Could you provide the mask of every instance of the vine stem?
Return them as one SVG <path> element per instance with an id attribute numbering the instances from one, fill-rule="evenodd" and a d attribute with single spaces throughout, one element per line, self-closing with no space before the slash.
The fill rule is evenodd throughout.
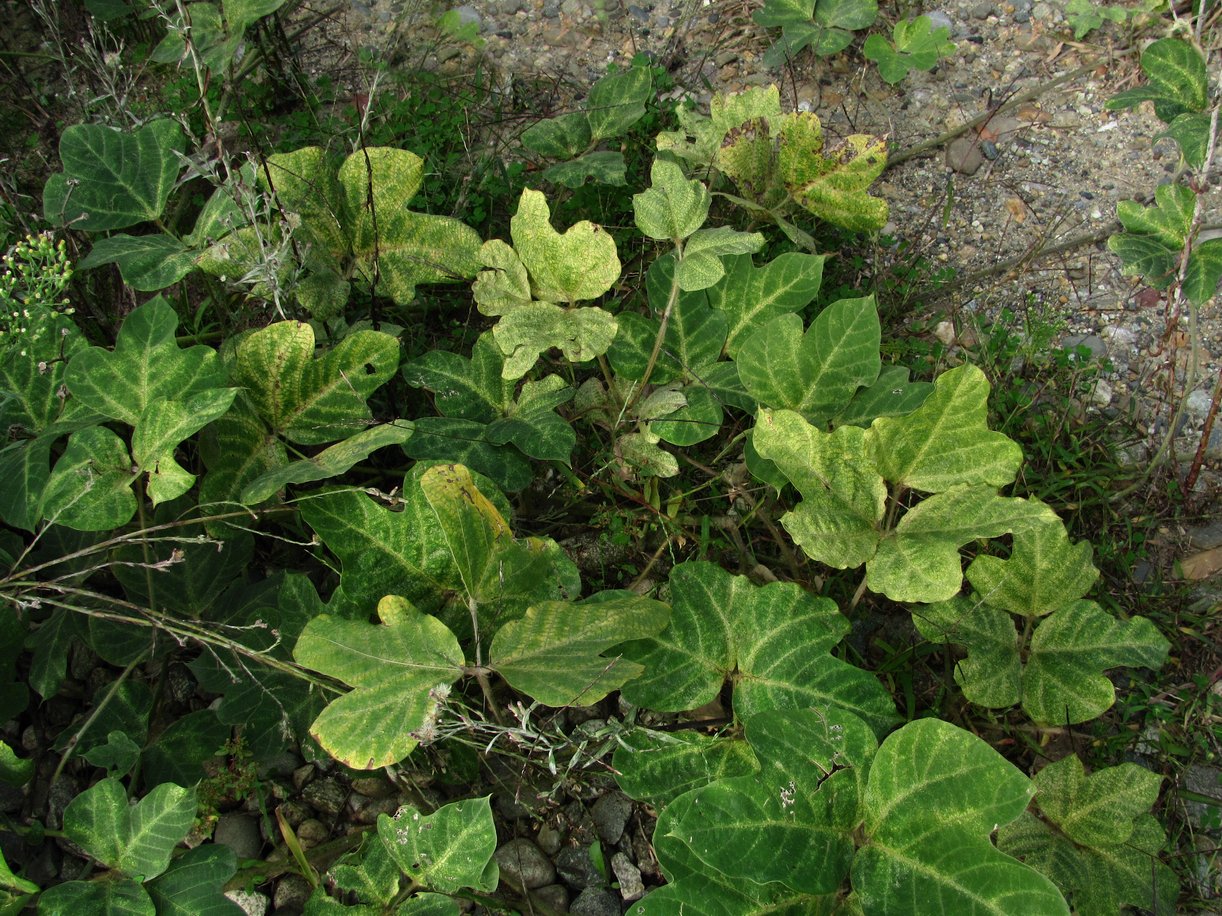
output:
<path id="1" fill-rule="evenodd" d="M 683 247 L 682 240 L 674 240 L 675 250 L 675 272 L 672 278 L 672 285 L 650 356 L 638 387 L 629 400 L 625 405 L 625 412 L 637 401 L 647 385 L 658 360 L 670 319 L 680 291 L 678 279 L 683 256 Z"/>
<path id="2" fill-rule="evenodd" d="M 136 658 L 131 661 L 110 686 L 105 695 L 69 740 L 61 757 L 48 783 L 53 786 L 57 783 L 67 763 L 71 758 L 80 739 L 92 726 L 116 695 L 119 688 L 127 679 L 138 664 L 148 657 L 149 649 L 144 649 Z"/>

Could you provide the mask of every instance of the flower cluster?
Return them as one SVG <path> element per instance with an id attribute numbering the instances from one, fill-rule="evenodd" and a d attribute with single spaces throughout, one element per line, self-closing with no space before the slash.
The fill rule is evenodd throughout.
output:
<path id="1" fill-rule="evenodd" d="M 28 236 L 15 244 L 0 258 L 0 352 L 17 351 L 23 358 L 56 323 L 56 315 L 71 316 L 75 311 L 65 293 L 74 271 L 67 255 L 64 240 L 54 241 L 51 232 Z"/>

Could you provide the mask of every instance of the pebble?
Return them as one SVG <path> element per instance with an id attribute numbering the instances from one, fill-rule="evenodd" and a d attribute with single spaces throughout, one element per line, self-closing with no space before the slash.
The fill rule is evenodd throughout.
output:
<path id="1" fill-rule="evenodd" d="M 524 838 L 516 838 L 505 843 L 496 850 L 494 856 L 503 875 L 513 884 L 520 888 L 533 889 L 552 884 L 556 877 L 556 868 L 545 853 L 531 840 Z"/>
<path id="2" fill-rule="evenodd" d="M 532 896 L 533 900 L 549 907 L 556 912 L 560 913 L 568 911 L 569 897 L 567 889 L 562 884 L 554 884 L 536 889 Z"/>
<path id="3" fill-rule="evenodd" d="M 644 895 L 645 890 L 640 871 L 623 852 L 617 852 L 612 856 L 611 867 L 617 881 L 622 899 L 628 902 L 636 900 Z"/>
<path id="4" fill-rule="evenodd" d="M 569 912 L 583 916 L 620 916 L 621 912 L 620 901 L 616 895 L 608 889 L 600 887 L 586 887 L 570 905 Z"/>
<path id="5" fill-rule="evenodd" d="M 238 889 L 225 892 L 224 896 L 240 908 L 246 916 L 263 916 L 267 913 L 272 901 L 267 895 L 259 892 Z"/>
<path id="6" fill-rule="evenodd" d="M 590 813 L 599 837 L 605 845 L 612 846 L 619 842 L 632 811 L 633 803 L 628 797 L 619 792 L 612 791 L 600 796 L 593 806 Z"/>
<path id="7" fill-rule="evenodd" d="M 1185 402 L 1185 409 L 1188 415 L 1198 420 L 1203 420 L 1208 413 L 1212 402 L 1211 392 L 1203 389 L 1197 389 L 1189 394 Z"/>
<path id="8" fill-rule="evenodd" d="M 213 839 L 217 844 L 227 846 L 232 849 L 239 860 L 258 858 L 263 845 L 263 839 L 260 833 L 258 818 L 242 813 L 229 812 L 220 815 L 213 834 Z"/>
<path id="9" fill-rule="evenodd" d="M 287 874 L 277 882 L 273 899 L 274 912 L 301 912 L 313 892 L 313 888 L 305 878 L 295 874 Z"/>
<path id="10" fill-rule="evenodd" d="M 566 847 L 555 856 L 555 864 L 558 874 L 565 883 L 575 889 L 580 889 L 603 884 L 604 878 L 594 864 L 587 847 Z"/>
<path id="11" fill-rule="evenodd" d="M 349 793 L 349 789 L 333 777 L 327 777 L 310 782 L 302 791 L 302 798 L 316 810 L 321 813 L 334 816 L 344 809 Z"/>

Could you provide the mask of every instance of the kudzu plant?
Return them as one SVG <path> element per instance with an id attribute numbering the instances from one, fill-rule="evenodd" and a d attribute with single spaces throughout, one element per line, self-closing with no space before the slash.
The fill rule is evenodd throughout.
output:
<path id="1" fill-rule="evenodd" d="M 875 613 L 908 613 L 919 636 L 954 653 L 954 680 L 966 703 L 1058 727 L 1098 718 L 1116 699 L 1109 669 L 1161 667 L 1169 645 L 1147 619 L 1115 617 L 1087 597 L 1097 578 L 1089 543 L 1074 543 L 1050 505 L 1007 494 L 1023 462 L 1017 443 L 989 428 L 985 374 L 964 364 L 923 382 L 881 360 L 882 327 L 872 295 L 840 299 L 811 314 L 822 284 L 824 255 L 776 249 L 733 218 L 776 223 L 804 246 L 803 212 L 849 227 L 877 228 L 887 211 L 867 190 L 883 163 L 882 145 L 866 137 L 826 151 L 815 116 L 782 114 L 775 88 L 715 99 L 710 116 L 682 115 L 679 131 L 661 134 L 648 185 L 632 197 L 636 229 L 660 251 L 631 290 L 612 234 L 585 220 L 558 231 L 543 192 L 523 190 L 505 239 L 480 240 L 463 224 L 407 209 L 422 177 L 418 158 L 392 149 L 365 149 L 339 163 L 316 147 L 275 156 L 243 178 L 275 199 L 277 221 L 247 221 L 223 188 L 204 205 L 191 234 L 99 235 L 86 264 L 116 263 L 130 284 L 161 290 L 199 269 L 251 273 L 264 240 L 291 242 L 298 305 L 314 320 L 270 322 L 213 347 L 179 339 L 176 307 L 159 295 L 127 314 L 111 347 L 90 345 L 58 301 L 65 260 L 14 252 L 30 269 L 8 297 L 37 304 L 43 333 L 0 337 L 0 419 L 11 434 L 1 453 L 0 679 L 6 719 L 58 694 L 77 643 L 121 671 L 85 720 L 54 736 L 53 750 L 107 771 L 65 809 L 62 832 L 98 865 L 97 876 L 44 888 L 0 864 L 3 903 L 96 912 L 234 912 L 220 890 L 234 873 L 233 855 L 209 843 L 176 853 L 192 825 L 205 763 L 238 736 L 254 760 L 265 765 L 287 749 L 362 771 L 404 765 L 472 741 L 491 749 L 508 736 L 530 751 L 529 709 L 595 705 L 616 691 L 634 709 L 680 714 L 722 699 L 731 722 L 719 736 L 624 725 L 612 763 L 622 790 L 659 810 L 653 842 L 666 883 L 632 906 L 632 913 L 912 913 L 931 904 L 956 913 L 1116 913 L 1125 904 L 1171 913 L 1176 882 L 1159 857 L 1166 837 L 1151 813 L 1161 779 L 1131 763 L 1089 773 L 1069 756 L 1029 778 L 968 730 L 930 717 L 906 722 L 882 681 L 841 649 L 867 590 Z M 653 596 L 605 587 L 587 594 L 577 565 L 551 537 L 515 535 L 510 494 L 624 492 L 661 514 L 662 488 L 730 419 L 742 433 L 724 449 L 789 507 L 779 520 L 791 542 L 823 571 L 858 583 L 846 607 L 793 581 L 761 585 L 706 560 L 675 563 Z M 301 850 L 298 867 L 315 882 L 307 913 L 459 913 L 456 899 L 497 893 L 496 828 L 487 796 L 385 815 L 320 879 Z M 96 234 L 157 222 L 175 188 L 185 139 L 173 122 L 157 121 L 129 135 L 94 125 L 66 132 L 63 169 L 44 189 L 47 218 Z M 434 349 L 404 360 L 390 331 L 317 320 L 352 308 L 351 287 L 409 304 L 422 284 L 468 277 L 480 332 L 467 354 Z M 561 128 L 587 147 L 635 113 L 637 75 L 622 74 Z M 160 697 L 133 673 L 183 660 L 212 703 L 159 728 Z M 0 779 L 27 786 L 35 774 L 13 749 L 0 744 Z"/>

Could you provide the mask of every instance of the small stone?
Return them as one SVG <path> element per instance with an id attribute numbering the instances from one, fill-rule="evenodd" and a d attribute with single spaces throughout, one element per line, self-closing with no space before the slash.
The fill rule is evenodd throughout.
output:
<path id="1" fill-rule="evenodd" d="M 970 176 L 975 174 L 980 168 L 984 161 L 984 156 L 974 138 L 970 137 L 959 137 L 950 143 L 947 148 L 945 157 L 947 166 L 960 174 Z"/>
<path id="2" fill-rule="evenodd" d="M 620 894 L 623 900 L 630 902 L 638 899 L 644 895 L 645 890 L 640 871 L 623 852 L 617 852 L 612 856 L 611 867 L 619 885 Z"/>
<path id="3" fill-rule="evenodd" d="M 295 788 L 300 792 L 315 774 L 315 767 L 311 764 L 306 764 L 293 771 L 292 776 L 292 781 Z"/>
<path id="4" fill-rule="evenodd" d="M 281 877 L 276 886 L 273 899 L 274 910 L 278 913 L 282 911 L 295 912 L 301 912 L 313 892 L 313 888 L 307 880 L 299 875 L 291 874 Z"/>
<path id="5" fill-rule="evenodd" d="M 507 842 L 498 848 L 494 855 L 502 874 L 512 884 L 525 889 L 533 889 L 552 884 L 556 877 L 556 870 L 553 864 L 539 847 L 529 839 L 517 838 Z"/>
<path id="6" fill-rule="evenodd" d="M 930 20 L 931 28 L 935 30 L 943 28 L 953 31 L 953 22 L 950 16 L 945 12 L 940 10 L 936 10 L 926 14 Z"/>
<path id="7" fill-rule="evenodd" d="M 997 6 L 989 0 L 982 0 L 973 5 L 970 9 L 969 14 L 973 19 L 982 20 L 987 19 L 991 15 Z"/>
<path id="8" fill-rule="evenodd" d="M 586 887 L 570 905 L 569 912 L 583 916 L 620 916 L 621 912 L 620 900 L 609 890 L 601 887 Z"/>
<path id="9" fill-rule="evenodd" d="M 331 777 L 327 777 L 310 783 L 302 791 L 302 798 L 318 812 L 335 816 L 343 809 L 350 791 L 336 779 Z"/>
<path id="10" fill-rule="evenodd" d="M 361 796 L 353 796 L 360 801 L 353 807 L 354 820 L 358 823 L 365 824 L 375 824 L 382 813 L 392 818 L 400 806 L 398 798 L 392 797 L 377 799 L 368 799 Z"/>
<path id="11" fill-rule="evenodd" d="M 482 26 L 482 19 L 479 12 L 472 5 L 461 5 L 454 10 L 458 15 L 460 24 L 465 25 L 475 25 L 477 28 Z"/>
<path id="12" fill-rule="evenodd" d="M 600 839 L 607 845 L 611 846 L 619 842 L 632 811 L 632 801 L 620 792 L 610 792 L 601 796 L 594 804 L 590 812 Z"/>
<path id="13" fill-rule="evenodd" d="M 567 889 L 562 884 L 554 884 L 536 889 L 532 895 L 532 900 L 543 904 L 559 914 L 568 911 L 569 896 Z"/>
<path id="14" fill-rule="evenodd" d="M 1062 342 L 1062 348 L 1068 351 L 1074 351 L 1081 347 L 1086 347 L 1092 360 L 1102 360 L 1108 357 L 1108 346 L 1101 337 L 1094 335 L 1067 335 Z"/>
<path id="15" fill-rule="evenodd" d="M 1110 405 L 1113 399 L 1114 395 L 1111 385 L 1105 380 L 1099 379 L 1096 384 L 1091 396 L 1092 403 L 1098 407 L 1106 407 Z"/>
<path id="16" fill-rule="evenodd" d="M 246 916 L 265 916 L 271 904 L 271 900 L 267 895 L 254 891 L 238 890 L 225 891 L 225 897 L 238 906 Z"/>
<path id="17" fill-rule="evenodd" d="M 1202 389 L 1197 389 L 1190 393 L 1185 402 L 1185 410 L 1192 417 L 1199 420 L 1203 420 L 1208 413 L 1211 406 L 1212 399 L 1210 392 Z"/>
<path id="18" fill-rule="evenodd" d="M 367 797 L 376 799 L 388 797 L 395 793 L 395 789 L 388 779 L 382 776 L 372 776 L 368 777 L 360 777 L 353 779 L 351 785 L 354 792 Z"/>
<path id="19" fill-rule="evenodd" d="M 558 853 L 555 860 L 556 869 L 563 881 L 575 890 L 603 884 L 604 879 L 594 864 L 586 847 L 567 847 Z"/>
<path id="20" fill-rule="evenodd" d="M 296 829 L 295 833 L 299 842 L 304 849 L 319 845 L 330 838 L 330 831 L 322 822 L 314 818 L 309 818 L 301 823 Z"/>
<path id="21" fill-rule="evenodd" d="M 257 819 L 247 814 L 231 812 L 220 815 L 213 834 L 214 843 L 230 847 L 239 859 L 254 859 L 259 857 L 263 843 Z"/>
<path id="22" fill-rule="evenodd" d="M 563 838 L 563 833 L 555 826 L 551 824 L 546 824 L 539 828 L 536 838 L 536 842 L 541 849 L 549 856 L 553 856 L 559 851 Z"/>
<path id="23" fill-rule="evenodd" d="M 955 343 L 956 335 L 953 323 L 949 320 L 943 320 L 936 325 L 933 334 L 945 347 L 950 347 Z"/>

